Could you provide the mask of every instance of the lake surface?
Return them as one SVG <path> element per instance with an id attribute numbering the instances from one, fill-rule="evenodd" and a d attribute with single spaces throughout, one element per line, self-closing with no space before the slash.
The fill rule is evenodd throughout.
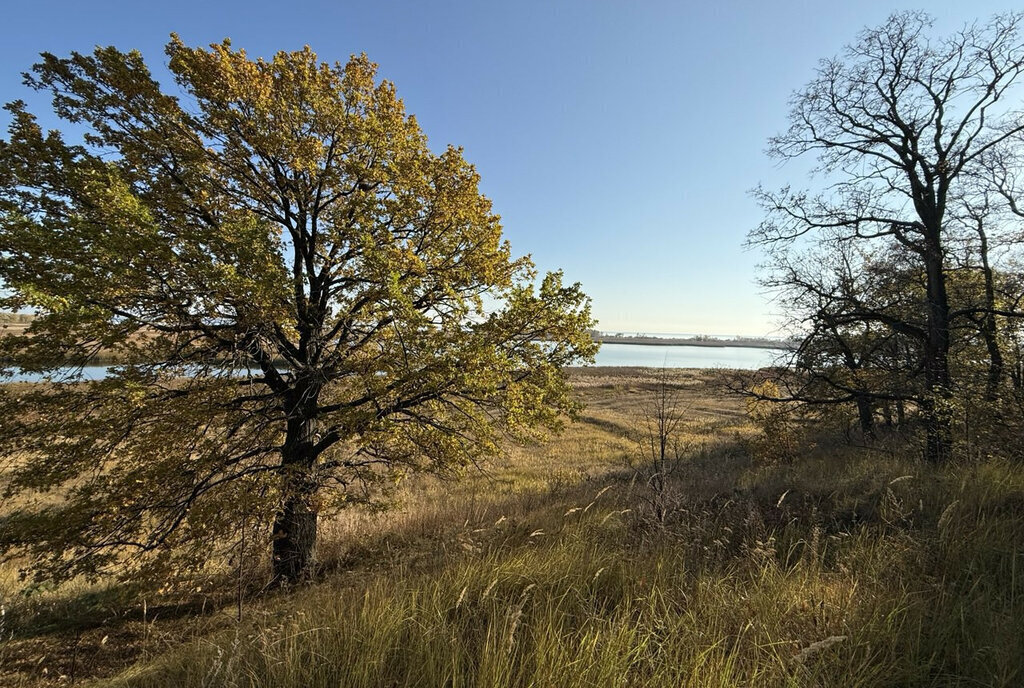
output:
<path id="1" fill-rule="evenodd" d="M 596 356 L 596 365 L 609 367 L 702 368 L 756 369 L 770 365 L 788 352 L 772 349 L 745 347 L 725 347 L 674 345 L 646 345 L 605 343 Z M 106 376 L 108 367 L 100 365 L 82 367 L 82 379 L 91 380 L 101 379 Z M 0 384 L 5 381 L 22 382 L 35 382 L 43 380 L 43 376 L 33 373 L 18 373 L 10 378 L 0 378 Z"/>
<path id="2" fill-rule="evenodd" d="M 675 345 L 647 345 L 607 343 L 602 345 L 596 359 L 596 366 L 633 366 L 677 368 L 709 368 L 754 369 L 772 365 L 774 361 L 788 353 L 782 350 L 750 347 L 730 347 Z"/>
<path id="3" fill-rule="evenodd" d="M 0 377 L 0 384 L 7 382 L 37 382 L 49 379 L 57 381 L 61 381 L 61 375 L 71 370 L 59 369 L 54 376 L 43 376 L 37 373 L 15 372 L 13 376 L 9 377 Z M 81 379 L 88 380 L 95 380 L 102 379 L 107 375 L 108 367 L 101 365 L 89 365 L 81 368 Z"/>

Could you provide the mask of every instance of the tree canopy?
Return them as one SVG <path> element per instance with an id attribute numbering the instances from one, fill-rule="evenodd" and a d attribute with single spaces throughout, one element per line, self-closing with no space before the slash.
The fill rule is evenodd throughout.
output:
<path id="1" fill-rule="evenodd" d="M 175 93 L 157 83 L 140 54 L 106 47 L 64 58 L 46 54 L 25 78 L 27 86 L 49 94 L 67 132 L 44 131 L 23 102 L 10 103 L 9 139 L 0 142 L 0 277 L 7 290 L 0 307 L 38 313 L 26 335 L 2 340 L 5 367 L 49 375 L 49 384 L 0 386 L 0 455 L 7 458 L 6 491 L 20 506 L 0 524 L 0 539 L 10 555 L 29 555 L 44 575 L 95 573 L 115 564 L 130 571 L 162 564 L 200 564 L 243 522 L 272 540 L 274 577 L 295 582 L 313 570 L 318 516 L 354 502 L 370 500 L 409 471 L 448 473 L 498 452 L 502 432 L 520 436 L 557 423 L 576 408 L 561 368 L 594 357 L 588 298 L 556 272 L 538 279 L 529 258 L 514 258 L 489 200 L 478 191 L 478 175 L 456 147 L 434 154 L 414 118 L 364 55 L 343 64 L 323 64 L 309 48 L 254 60 L 228 42 L 194 49 L 173 36 L 166 48 Z M 100 354 L 116 363 L 103 380 L 83 380 L 79 368 Z"/>

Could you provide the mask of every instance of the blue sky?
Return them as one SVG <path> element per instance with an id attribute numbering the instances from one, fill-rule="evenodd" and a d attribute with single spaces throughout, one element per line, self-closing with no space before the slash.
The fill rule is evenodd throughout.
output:
<path id="1" fill-rule="evenodd" d="M 893 10 L 922 7 L 935 15 L 940 31 L 1019 6 L 998 0 L 911 2 L 799 2 L 794 0 L 693 2 L 573 0 L 314 2 L 93 2 L 22 2 L 6 6 L 0 53 L 0 100 L 27 99 L 39 115 L 43 105 L 20 85 L 20 76 L 42 50 L 61 55 L 102 44 L 141 50 L 159 76 L 168 34 L 174 30 L 189 44 L 207 44 L 227 37 L 254 56 L 311 46 L 322 59 L 345 61 L 351 53 L 367 52 L 415 115 L 437 151 L 449 143 L 462 146 L 482 176 L 482 190 L 493 200 L 516 254 L 531 253 L 540 270 L 564 269 L 568 280 L 582 282 L 603 330 L 757 335 L 776 334 L 773 306 L 756 285 L 757 252 L 743 250 L 744 236 L 761 218 L 747 191 L 756 185 L 805 184 L 804 165 L 779 166 L 763 155 L 766 139 L 785 126 L 788 95 L 810 79 L 818 59 L 836 54 L 862 27 L 880 25 Z"/>

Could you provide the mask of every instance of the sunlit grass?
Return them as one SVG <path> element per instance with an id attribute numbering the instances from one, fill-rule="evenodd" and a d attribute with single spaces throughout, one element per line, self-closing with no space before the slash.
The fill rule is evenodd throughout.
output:
<path id="1" fill-rule="evenodd" d="M 715 498 L 691 505 L 665 528 L 652 531 L 637 516 L 620 508 L 629 502 L 629 484 L 619 485 L 569 514 L 540 516 L 526 522 L 502 521 L 467 537 L 470 547 L 452 551 L 431 571 L 400 567 L 350 581 L 344 577 L 295 595 L 286 606 L 268 608 L 234 629 L 201 640 L 122 676 L 118 685 L 361 686 L 496 686 L 969 685 L 1016 685 L 1021 678 L 1019 648 L 1024 635 L 1021 598 L 1024 589 L 1015 568 L 1022 553 L 1021 513 L 1004 510 L 1000 501 L 1024 488 L 1011 466 L 923 473 L 891 485 L 886 474 L 874 485 L 883 495 L 877 519 L 841 530 L 830 515 L 801 503 L 774 508 L 746 497 Z M 872 460 L 875 469 L 903 468 Z M 919 508 L 925 494 L 934 500 L 932 507 Z"/>
<path id="2" fill-rule="evenodd" d="M 761 466 L 750 460 L 745 441 L 752 434 L 734 400 L 722 399 L 686 379 L 692 414 L 682 432 L 691 451 L 671 482 L 673 509 L 662 524 L 647 511 L 646 485 L 627 464 L 632 446 L 627 436 L 647 386 L 633 377 L 579 379 L 589 406 L 582 421 L 547 445 L 514 448 L 506 461 L 451 485 L 430 479 L 410 480 L 396 509 L 383 513 L 351 511 L 324 526 L 321 550 L 327 578 L 310 588 L 247 600 L 240 624 L 225 592 L 216 622 L 189 617 L 171 626 L 152 622 L 153 634 L 184 633 L 192 639 L 171 646 L 152 641 L 132 658 L 144 660 L 102 685 L 146 686 L 1017 686 L 1024 681 L 1024 470 L 1005 461 L 956 464 L 937 469 L 922 465 L 896 436 L 863 450 L 824 437 L 802 439 L 804 449 L 793 465 Z M 84 590 L 44 591 L 38 599 L 81 601 Z"/>

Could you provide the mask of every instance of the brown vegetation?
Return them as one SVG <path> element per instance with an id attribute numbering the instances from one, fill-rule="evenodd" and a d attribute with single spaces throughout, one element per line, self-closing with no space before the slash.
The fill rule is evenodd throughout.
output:
<path id="1" fill-rule="evenodd" d="M 573 370 L 572 382 L 587 405 L 579 421 L 545 444 L 510 447 L 505 459 L 452 484 L 421 476 L 404 483 L 389 511 L 350 510 L 323 527 L 321 581 L 294 593 L 259 592 L 261 557 L 221 562 L 203 578 L 156 592 L 102 581 L 20 591 L 15 575 L 7 571 L 0 682 L 30 687 L 119 674 L 112 686 L 556 685 L 1017 685 L 1024 673 L 1017 649 L 1024 641 L 1024 580 L 1019 574 L 1024 541 L 1024 476 L 1005 459 L 955 462 L 938 469 L 914 459 L 899 435 L 882 436 L 871 449 L 848 446 L 831 427 L 809 428 L 789 419 L 786 432 L 798 435 L 797 454 L 779 462 L 756 457 L 773 425 L 748 416 L 742 399 L 720 394 L 710 372 L 597 369 Z M 653 500 L 635 435 L 664 383 L 685 412 L 675 437 L 686 450 L 667 484 L 671 500 Z"/>

